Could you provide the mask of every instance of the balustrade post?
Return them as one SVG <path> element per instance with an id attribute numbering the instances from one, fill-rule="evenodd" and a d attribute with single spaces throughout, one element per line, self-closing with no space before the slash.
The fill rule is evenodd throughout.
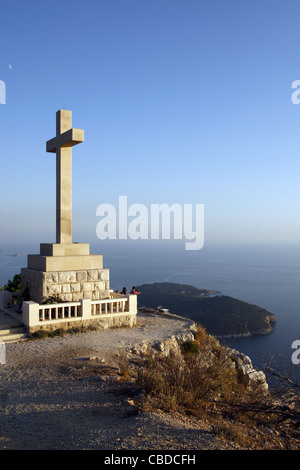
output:
<path id="1" fill-rule="evenodd" d="M 82 318 L 85 319 L 89 319 L 92 317 L 91 310 L 91 299 L 81 299 L 80 302 L 81 302 L 81 306 Z"/>
<path id="2" fill-rule="evenodd" d="M 137 296 L 136 294 L 132 294 L 127 296 L 128 300 L 128 309 L 129 313 L 137 313 Z"/>
<path id="3" fill-rule="evenodd" d="M 24 325 L 30 328 L 30 327 L 35 326 L 40 324 L 39 317 L 39 304 L 35 302 L 31 301 L 24 301 L 22 307 L 22 309 L 23 313 L 22 318 Z"/>

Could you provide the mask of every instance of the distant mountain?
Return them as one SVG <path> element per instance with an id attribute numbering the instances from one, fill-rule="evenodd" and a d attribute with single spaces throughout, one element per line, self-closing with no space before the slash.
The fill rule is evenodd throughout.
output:
<path id="1" fill-rule="evenodd" d="M 221 294 L 216 291 L 201 289 L 188 285 L 171 283 L 154 283 L 152 284 L 144 284 L 137 287 L 141 292 L 138 298 L 138 303 L 139 307 L 155 308 L 159 306 L 168 310 L 172 313 L 186 317 L 191 319 L 205 327 L 207 332 L 215 336 L 245 336 L 255 334 L 266 334 L 273 331 L 273 325 L 276 320 L 274 315 L 261 307 Z"/>

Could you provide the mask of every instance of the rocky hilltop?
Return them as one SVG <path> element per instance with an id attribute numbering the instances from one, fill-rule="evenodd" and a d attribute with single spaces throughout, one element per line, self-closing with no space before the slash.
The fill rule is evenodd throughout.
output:
<path id="1" fill-rule="evenodd" d="M 190 320 L 168 313 L 149 312 L 139 312 L 137 325 L 133 328 L 123 328 L 89 331 L 6 344 L 6 363 L 0 367 L 0 406 L 3 411 L 0 415 L 0 450 L 96 450 L 117 452 L 139 450 L 160 453 L 174 451 L 221 450 L 260 449 L 299 449 L 299 435 L 294 428 L 286 427 L 286 420 L 299 421 L 296 409 L 270 400 L 268 388 L 263 373 L 254 370 L 250 359 L 236 351 L 221 347 L 218 341 L 206 334 Z M 258 386 L 258 402 L 238 393 L 230 386 L 233 378 L 234 388 L 240 382 L 244 391 Z M 189 393 L 197 393 L 200 386 L 200 407 L 186 403 Z M 160 385 L 160 379 L 172 380 L 172 384 L 166 388 Z M 184 400 L 179 406 L 174 395 Z M 201 395 L 208 385 L 207 394 Z"/>
<path id="2" fill-rule="evenodd" d="M 172 283 L 154 283 L 141 285 L 137 288 L 142 292 L 139 296 L 139 306 L 143 306 L 153 308 L 160 307 L 168 310 L 175 314 L 184 316 L 204 326 L 209 334 L 219 337 L 242 336 L 247 336 L 255 334 L 267 334 L 272 332 L 276 320 L 275 315 L 260 307 L 226 295 L 223 295 L 219 292 L 211 290 L 201 289 L 189 285 Z"/>

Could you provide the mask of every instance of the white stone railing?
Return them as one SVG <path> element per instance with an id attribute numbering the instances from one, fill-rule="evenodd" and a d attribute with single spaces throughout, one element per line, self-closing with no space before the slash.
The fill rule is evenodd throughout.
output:
<path id="1" fill-rule="evenodd" d="M 81 302 L 71 302 L 73 303 L 49 304 L 43 304 L 39 305 L 39 320 L 44 321 L 75 318 L 82 317 Z M 99 300 L 91 301 L 91 315 L 97 315 L 113 313 L 126 312 L 126 303 L 128 303 L 127 296 L 118 297 L 113 293 L 112 298 Z"/>
<path id="2" fill-rule="evenodd" d="M 126 302 L 128 305 L 128 300 L 127 296 L 123 296 L 116 294 L 111 294 L 112 299 L 106 299 L 91 301 L 91 315 L 99 315 L 103 314 L 125 312 L 126 310 Z"/>
<path id="3" fill-rule="evenodd" d="M 64 319 L 77 318 L 82 316 L 81 302 L 71 302 L 73 303 L 50 304 L 43 304 L 39 305 L 39 321 L 46 321 Z"/>
<path id="4" fill-rule="evenodd" d="M 49 326 L 58 328 L 67 322 L 68 324 L 79 320 L 83 323 L 87 320 L 95 320 L 98 318 L 107 318 L 125 314 L 136 315 L 137 311 L 137 295 L 124 295 L 111 293 L 111 298 L 99 300 L 82 299 L 78 302 L 68 302 L 56 304 L 41 304 L 31 301 L 23 302 L 23 323 L 27 328 L 29 332 L 35 330 Z"/>

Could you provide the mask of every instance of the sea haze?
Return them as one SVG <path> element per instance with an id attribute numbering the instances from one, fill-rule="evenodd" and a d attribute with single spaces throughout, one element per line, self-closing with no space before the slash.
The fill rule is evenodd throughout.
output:
<path id="1" fill-rule="evenodd" d="M 274 332 L 268 335 L 250 337 L 231 340 L 226 340 L 227 344 L 250 356 L 253 361 L 258 367 L 262 366 L 272 357 L 288 370 L 291 366 L 292 342 L 300 337 L 300 247 L 286 246 L 260 246 L 238 245 L 234 246 L 206 245 L 200 251 L 185 251 L 183 242 L 157 241 L 122 241 L 118 240 L 100 241 L 91 242 L 91 253 L 103 254 L 103 266 L 110 269 L 111 288 L 120 290 L 126 286 L 128 291 L 134 285 L 157 282 L 171 282 L 189 284 L 200 288 L 217 290 L 225 294 L 260 306 L 275 314 L 277 320 Z M 39 245 L 20 246 L 7 244 L 0 247 L 0 285 L 2 285 L 16 273 L 20 272 L 21 267 L 26 266 L 27 253 L 39 253 Z M 299 372 L 299 366 L 295 366 L 297 377 Z"/>

